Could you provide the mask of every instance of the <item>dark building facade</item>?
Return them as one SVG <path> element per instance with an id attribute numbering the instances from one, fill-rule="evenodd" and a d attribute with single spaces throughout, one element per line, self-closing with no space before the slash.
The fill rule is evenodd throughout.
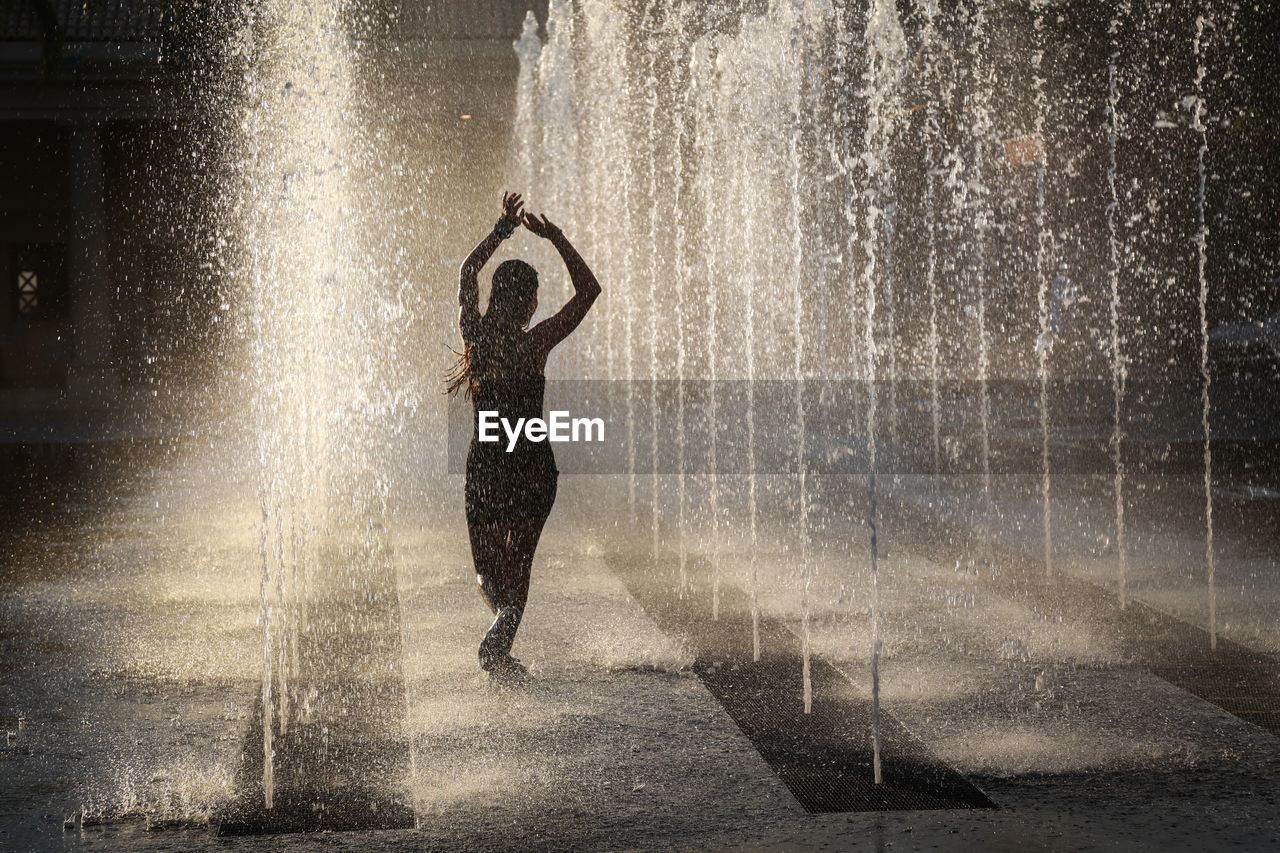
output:
<path id="1" fill-rule="evenodd" d="M 205 354 L 217 295 L 216 270 L 210 269 L 211 212 L 217 187 L 211 172 L 221 153 L 200 88 L 203 56 L 193 47 L 192 32 L 210 41 L 209 15 L 235 16 L 240 4 L 205 5 L 205 19 L 190 12 L 199 5 L 167 0 L 0 0 L 0 270 L 4 284 L 0 310 L 0 411 L 10 426 L 8 440 L 20 440 L 59 420 L 84 425 L 86 413 L 131 409 L 183 383 Z M 402 44 L 435 78 L 444 101 L 511 103 L 516 61 L 511 46 L 530 7 L 545 21 L 545 2 L 486 0 L 473 2 L 379 4 L 369 42 Z M 446 77 L 478 79 L 481 90 L 455 96 Z M 441 104 L 444 112 L 458 112 L 458 104 Z M 509 126 L 509 117 L 501 116 L 496 131 Z"/>
<path id="2" fill-rule="evenodd" d="M 112 390 L 119 385 L 120 371 L 114 356 L 113 256 L 113 222 L 122 211 L 110 209 L 106 192 L 109 175 L 126 167 L 108 141 L 123 129 L 157 121 L 172 111 L 164 105 L 172 84 L 168 66 L 162 61 L 159 16 L 143 2 L 6 2 L 0 8 L 0 268 L 4 273 L 5 297 L 0 307 L 0 389 L 8 401 L 47 402 L 60 395 Z"/>

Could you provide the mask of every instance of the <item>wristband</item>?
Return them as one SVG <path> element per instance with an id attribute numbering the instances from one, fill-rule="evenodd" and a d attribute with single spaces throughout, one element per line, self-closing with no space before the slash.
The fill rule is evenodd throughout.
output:
<path id="1" fill-rule="evenodd" d="M 500 238 L 504 240 L 510 237 L 515 231 L 517 226 L 509 221 L 505 216 L 500 217 L 495 225 L 494 230 Z"/>

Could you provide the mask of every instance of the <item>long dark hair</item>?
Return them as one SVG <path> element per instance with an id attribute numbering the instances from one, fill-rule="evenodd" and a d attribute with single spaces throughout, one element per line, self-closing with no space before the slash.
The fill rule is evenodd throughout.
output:
<path id="1" fill-rule="evenodd" d="M 446 393 L 455 394 L 461 389 L 467 397 L 474 397 L 482 384 L 494 375 L 495 370 L 509 355 L 518 331 L 523 327 L 531 300 L 535 295 L 538 284 L 537 271 L 529 264 L 517 258 L 500 263 L 493 274 L 489 303 L 473 339 L 465 341 L 463 351 L 454 353 L 457 357 L 454 367 L 446 377 Z"/>

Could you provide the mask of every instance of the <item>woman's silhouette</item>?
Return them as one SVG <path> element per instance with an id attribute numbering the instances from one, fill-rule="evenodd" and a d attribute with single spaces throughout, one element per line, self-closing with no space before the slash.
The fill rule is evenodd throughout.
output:
<path id="1" fill-rule="evenodd" d="M 503 194 L 503 213 L 492 232 L 469 255 L 460 269 L 459 324 L 464 346 L 447 388 L 451 394 L 461 389 L 472 399 L 474 412 L 493 411 L 514 424 L 517 418 L 542 418 L 547 355 L 579 325 L 602 290 L 596 278 L 560 229 L 547 219 L 523 212 L 520 194 Z M 549 443 L 519 440 L 511 453 L 504 442 L 478 442 L 475 419 L 466 468 L 465 507 L 478 585 L 495 618 L 479 647 L 480 666 L 496 678 L 521 679 L 527 670 L 509 654 L 526 605 L 532 560 L 544 524 L 556 496 L 558 470 Z M 520 226 L 553 243 L 567 266 L 575 294 L 560 311 L 531 329 L 527 327 L 537 307 L 538 272 L 523 260 L 506 260 L 494 271 L 488 307 L 484 316 L 478 311 L 478 273 L 502 242 Z"/>

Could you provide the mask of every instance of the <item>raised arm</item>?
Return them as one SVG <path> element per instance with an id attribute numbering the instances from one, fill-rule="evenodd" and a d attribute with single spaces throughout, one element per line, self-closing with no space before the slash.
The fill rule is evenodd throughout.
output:
<path id="1" fill-rule="evenodd" d="M 559 253 L 567 268 L 575 292 L 572 298 L 554 315 L 535 326 L 531 333 L 544 351 L 548 352 L 577 328 L 600 293 L 601 288 L 596 278 L 584 260 L 558 227 L 549 221 L 545 215 L 540 218 L 525 213 L 523 220 L 524 225 L 535 234 L 549 240 Z"/>
<path id="2" fill-rule="evenodd" d="M 502 241 L 511 235 L 522 219 L 522 195 L 503 193 L 503 213 L 493 231 L 476 246 L 464 261 L 460 273 L 459 300 L 459 327 L 463 340 L 472 340 L 480 318 L 478 303 L 478 272 L 490 259 Z"/>

